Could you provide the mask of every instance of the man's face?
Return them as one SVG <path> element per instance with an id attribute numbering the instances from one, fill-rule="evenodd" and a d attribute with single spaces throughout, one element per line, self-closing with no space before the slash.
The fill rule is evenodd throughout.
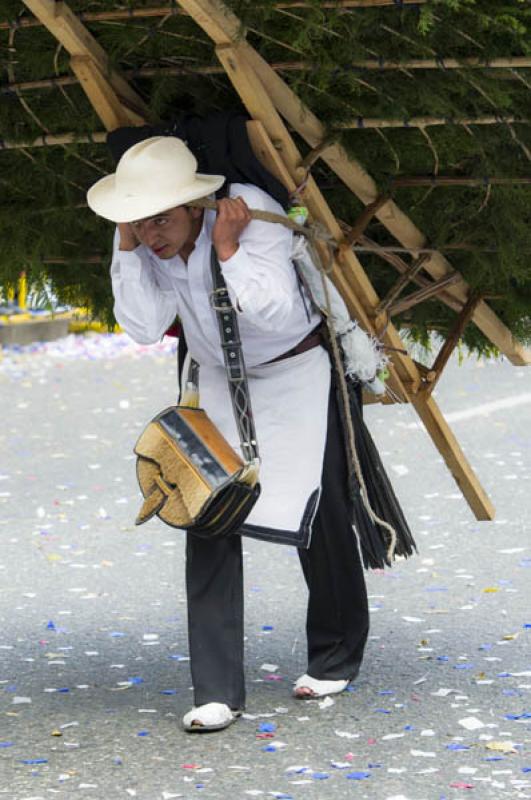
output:
<path id="1" fill-rule="evenodd" d="M 182 252 L 188 253 L 192 250 L 201 228 L 202 220 L 202 210 L 197 208 L 191 208 L 179 206 L 162 213 L 131 223 L 132 228 L 139 241 L 153 251 L 160 259 L 169 259 Z"/>

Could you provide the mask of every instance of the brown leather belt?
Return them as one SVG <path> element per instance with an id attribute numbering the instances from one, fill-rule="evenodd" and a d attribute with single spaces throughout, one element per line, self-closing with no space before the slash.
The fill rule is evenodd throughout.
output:
<path id="1" fill-rule="evenodd" d="M 323 340 L 321 326 L 319 326 L 308 334 L 294 347 L 282 354 L 265 363 L 272 363 L 289 358 L 293 356 L 301 354 L 324 343 Z"/>

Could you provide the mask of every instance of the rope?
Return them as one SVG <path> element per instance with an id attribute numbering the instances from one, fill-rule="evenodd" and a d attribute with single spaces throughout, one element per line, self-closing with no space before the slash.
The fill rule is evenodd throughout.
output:
<path id="1" fill-rule="evenodd" d="M 347 383 L 342 366 L 342 358 L 340 352 L 333 322 L 331 302 L 326 276 L 326 272 L 318 254 L 310 241 L 310 252 L 320 272 L 326 307 L 326 322 L 329 333 L 333 359 L 335 363 L 339 386 L 345 413 L 345 418 L 347 430 L 347 440 L 352 464 L 360 486 L 360 492 L 363 504 L 370 518 L 374 523 L 387 530 L 389 534 L 389 541 L 387 551 L 387 559 L 390 564 L 395 554 L 397 543 L 397 534 L 394 528 L 387 522 L 379 517 L 371 507 L 365 482 L 356 448 L 355 433 L 350 410 L 350 400 Z"/>

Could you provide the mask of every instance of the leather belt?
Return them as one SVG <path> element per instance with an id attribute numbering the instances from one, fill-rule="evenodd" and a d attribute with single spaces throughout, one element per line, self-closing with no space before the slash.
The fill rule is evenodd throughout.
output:
<path id="1" fill-rule="evenodd" d="M 272 363 L 289 358 L 293 356 L 301 354 L 324 343 L 322 338 L 321 324 L 320 326 L 312 331 L 295 346 L 284 353 L 265 363 Z"/>

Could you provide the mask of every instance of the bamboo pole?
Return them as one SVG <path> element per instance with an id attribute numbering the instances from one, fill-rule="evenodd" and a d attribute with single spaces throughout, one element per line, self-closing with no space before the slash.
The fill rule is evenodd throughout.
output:
<path id="1" fill-rule="evenodd" d="M 460 60 L 442 58 L 435 60 L 412 60 L 400 62 L 393 62 L 383 59 L 374 59 L 362 61 L 354 61 L 343 69 L 346 71 L 351 68 L 365 70 L 376 70 L 455 69 L 462 67 L 469 67 L 499 69 L 531 68 L 531 58 L 525 57 L 491 59 L 490 61 L 474 58 Z M 217 75 L 226 73 L 223 68 L 216 65 L 210 66 L 176 67 L 146 67 L 137 69 L 125 70 L 121 73 L 128 78 L 166 76 L 201 75 Z M 0 86 L 0 93 L 51 88 L 76 84 L 78 80 L 76 76 L 67 75 L 38 80 L 10 83 Z M 303 61 L 282 61 L 270 63 L 274 71 L 292 72 L 313 70 L 312 62 Z M 128 15 L 127 12 L 108 12 L 113 14 Z M 85 20 L 87 15 L 80 15 Z M 139 11 L 138 16 L 145 12 Z"/>
<path id="2" fill-rule="evenodd" d="M 189 16 L 185 10 L 172 4 L 167 6 L 100 12 L 81 12 L 77 15 L 81 22 L 91 22 L 143 18 L 152 18 L 163 17 L 169 14 L 184 16 Z M 396 7 L 396 0 L 326 0 L 320 4 L 322 9 L 357 8 Z M 0 30 L 37 27 L 43 24 L 36 19 L 32 18 L 22 18 L 18 20 L 4 21 L 0 22 Z M 304 8 L 314 7 L 311 3 L 300 0 L 294 0 L 290 2 L 279 2 L 274 5 L 276 9 Z M 401 5 L 417 5 L 424 4 L 428 0 L 401 0 Z"/>
<path id="3" fill-rule="evenodd" d="M 47 134 L 42 135 L 32 140 L 27 140 L 19 142 L 0 140 L 0 150 L 20 149 L 37 147 L 61 145 L 74 143 L 77 144 L 97 144 L 106 142 L 107 134 L 104 130 L 87 134 L 77 134 L 71 132 L 57 135 Z"/>
<path id="4" fill-rule="evenodd" d="M 482 177 L 423 176 L 413 176 L 409 177 L 399 177 L 391 179 L 390 184 L 394 187 L 459 186 L 482 186 L 487 187 L 493 185 L 520 185 L 531 184 L 531 177 Z"/>
<path id="5" fill-rule="evenodd" d="M 432 126 L 453 125 L 461 125 L 465 126 L 516 123 L 528 124 L 531 120 L 519 118 L 515 116 L 486 115 L 479 117 L 446 117 L 422 116 L 400 119 L 385 119 L 364 117 L 360 116 L 356 119 L 348 122 L 334 124 L 335 129 L 375 129 L 398 128 L 423 128 Z"/>

